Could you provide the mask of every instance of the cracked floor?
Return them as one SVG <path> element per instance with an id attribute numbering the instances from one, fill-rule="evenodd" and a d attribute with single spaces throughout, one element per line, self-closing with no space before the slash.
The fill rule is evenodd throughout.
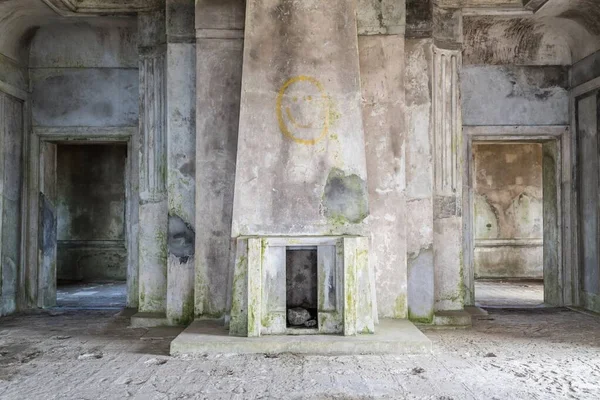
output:
<path id="1" fill-rule="evenodd" d="M 494 310 L 476 320 L 472 329 L 464 330 L 424 329 L 434 345 L 433 353 L 421 355 L 353 356 L 328 357 L 285 354 L 276 356 L 268 355 L 173 358 L 168 356 L 169 344 L 180 328 L 133 329 L 128 327 L 128 320 L 109 310 L 57 310 L 0 318 L 0 398 L 7 399 L 368 399 L 599 399 L 600 392 L 600 318 L 564 309 L 533 309 L 529 310 Z"/>

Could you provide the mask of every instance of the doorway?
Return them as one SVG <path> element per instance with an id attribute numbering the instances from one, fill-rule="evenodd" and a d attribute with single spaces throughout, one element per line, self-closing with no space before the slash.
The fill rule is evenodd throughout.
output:
<path id="1" fill-rule="evenodd" d="M 543 273 L 543 194 L 542 143 L 484 143 L 478 142 L 473 144 L 474 238 L 474 258 L 475 304 L 481 307 L 534 307 L 543 306 L 544 300 Z"/>
<path id="2" fill-rule="evenodd" d="M 56 306 L 63 308 L 92 309 L 105 308 L 125 308 L 127 300 L 128 257 L 126 219 L 127 206 L 126 195 L 127 145 L 123 143 L 98 143 L 92 144 L 43 142 L 41 149 L 43 170 L 41 182 L 41 223 L 42 227 L 41 246 L 47 269 L 55 271 L 48 276 L 56 288 Z"/>
<path id="3" fill-rule="evenodd" d="M 464 201 L 465 241 L 465 266 L 464 271 L 465 293 L 465 305 L 482 307 L 521 308 L 560 306 L 564 305 L 561 220 L 561 148 L 563 132 L 556 129 L 548 129 L 548 134 L 530 131 L 505 133 L 500 127 L 465 127 L 467 143 L 465 177 L 467 182 Z"/>

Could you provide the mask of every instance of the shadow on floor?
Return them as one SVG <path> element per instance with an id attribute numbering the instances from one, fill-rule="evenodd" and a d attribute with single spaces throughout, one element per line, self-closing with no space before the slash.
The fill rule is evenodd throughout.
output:
<path id="1" fill-rule="evenodd" d="M 127 289 L 126 282 L 96 282 L 92 283 L 76 282 L 59 282 L 57 290 L 57 307 L 61 309 L 122 309 L 126 307 Z"/>
<path id="2" fill-rule="evenodd" d="M 506 308 L 528 308 L 545 307 L 544 302 L 544 288 L 543 281 L 531 280 L 513 280 L 509 281 L 503 280 L 477 280 L 475 283 L 475 295 L 476 305 L 483 308 L 491 307 Z"/>

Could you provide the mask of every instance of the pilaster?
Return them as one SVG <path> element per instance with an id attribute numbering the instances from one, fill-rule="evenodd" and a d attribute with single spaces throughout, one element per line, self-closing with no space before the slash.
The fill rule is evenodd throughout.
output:
<path id="1" fill-rule="evenodd" d="M 167 228 L 168 222 L 167 189 L 166 97 L 166 57 L 165 34 L 165 15 L 163 11 L 139 14 L 138 23 L 140 45 L 139 52 L 140 96 L 139 149 L 140 159 L 139 178 L 140 203 L 139 212 L 139 311 L 145 313 L 154 313 L 161 317 L 166 314 L 167 282 Z"/>
<path id="2" fill-rule="evenodd" d="M 471 320 L 464 315 L 463 245 L 462 176 L 464 157 L 464 149 L 462 137 L 462 121 L 459 76 L 462 60 L 462 17 L 460 9 L 439 7 L 436 2 L 433 9 L 434 24 L 433 31 L 434 37 L 432 78 L 432 123 L 434 176 L 433 185 L 433 226 L 435 315 L 434 323 L 461 325 Z"/>

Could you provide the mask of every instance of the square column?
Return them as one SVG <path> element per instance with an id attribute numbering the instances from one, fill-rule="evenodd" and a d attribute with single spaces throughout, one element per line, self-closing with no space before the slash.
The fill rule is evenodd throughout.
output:
<path id="1" fill-rule="evenodd" d="M 471 322 L 469 314 L 464 311 L 465 286 L 464 282 L 463 199 L 463 176 L 465 148 L 462 131 L 462 113 L 460 95 L 460 70 L 462 63 L 462 11 L 457 8 L 444 8 L 434 3 L 433 14 L 435 20 L 432 71 L 432 126 L 433 148 L 433 235 L 434 287 L 434 323 L 442 325 L 467 325 Z"/>
<path id="2" fill-rule="evenodd" d="M 195 295 L 194 308 L 196 316 L 221 316 L 228 310 L 230 299 L 228 292 L 233 256 L 235 252 L 235 243 L 231 237 L 231 231 L 238 134 L 244 36 L 245 1 L 241 0 L 197 0 L 195 17 L 197 86 L 196 91 L 196 208 Z"/>
<path id="3" fill-rule="evenodd" d="M 139 70 L 140 78 L 140 136 L 139 151 L 140 155 L 139 184 L 140 198 L 139 219 L 139 312 L 158 318 L 165 318 L 167 297 L 167 259 L 168 255 L 167 242 L 168 213 L 167 190 L 166 95 L 166 72 L 165 17 L 164 11 L 139 14 L 138 23 L 140 42 L 139 52 L 140 56 Z"/>

